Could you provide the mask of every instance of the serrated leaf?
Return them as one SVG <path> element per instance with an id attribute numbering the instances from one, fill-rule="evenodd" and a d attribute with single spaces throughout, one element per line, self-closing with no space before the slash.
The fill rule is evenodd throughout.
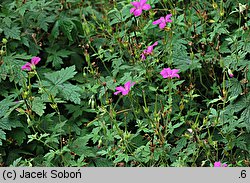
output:
<path id="1" fill-rule="evenodd" d="M 105 158 L 96 158 L 98 159 L 94 159 L 94 160 L 96 167 L 113 167 L 114 166 L 112 161 L 109 160 Z"/>
<path id="2" fill-rule="evenodd" d="M 20 27 L 14 27 L 16 26 L 9 28 L 7 26 L 3 28 L 4 32 L 5 35 L 7 39 L 9 38 L 18 39 L 16 40 L 21 40 L 20 35 L 21 34 Z"/>
<path id="3" fill-rule="evenodd" d="M 0 139 L 7 140 L 6 139 L 6 134 L 1 128 L 0 130 Z M 1 143 L 1 140 L 0 141 Z M 0 145 L 1 145 L 1 144 L 0 143 Z"/>
<path id="4" fill-rule="evenodd" d="M 63 62 L 62 58 L 66 58 L 71 54 L 74 52 L 65 49 L 61 49 L 58 47 L 54 47 L 52 48 L 46 49 L 46 50 L 49 54 L 47 61 L 50 62 L 52 62 L 52 66 L 56 68 L 60 68 L 63 63 Z"/>
<path id="5" fill-rule="evenodd" d="M 244 121 L 246 125 L 247 131 L 250 132 L 250 106 L 249 106 L 245 109 L 244 110 L 241 114 L 241 116 L 240 120 Z"/>
<path id="6" fill-rule="evenodd" d="M 1 119 L 0 120 L 0 128 L 3 130 L 11 130 L 11 125 L 9 125 L 8 120 L 5 118 Z M 4 121 L 4 119 L 5 119 L 5 120 Z"/>
<path id="7" fill-rule="evenodd" d="M 71 33 L 74 28 L 74 24 L 71 20 L 67 19 L 62 19 L 59 21 L 59 25 L 62 30 L 63 33 L 67 36 L 68 40 L 73 41 L 73 39 Z"/>
<path id="8" fill-rule="evenodd" d="M 70 84 L 63 84 L 59 86 L 59 90 L 64 98 L 67 100 L 69 100 L 75 103 L 76 104 L 80 104 L 80 100 L 81 102 L 80 98 L 81 94 L 80 96 L 79 91 L 81 91 L 81 88 L 77 86 L 73 85 L 69 83 Z"/>
<path id="9" fill-rule="evenodd" d="M 54 39 L 58 37 L 59 33 L 59 23 L 57 20 L 56 23 L 55 23 L 51 32 L 51 35 Z"/>
<path id="10" fill-rule="evenodd" d="M 12 138 L 16 141 L 18 145 L 21 145 L 26 138 L 26 135 L 23 129 L 24 128 L 15 128 L 17 129 L 13 129 L 10 134 Z"/>
<path id="11" fill-rule="evenodd" d="M 42 29 L 47 32 L 48 30 L 49 23 L 48 25 L 48 23 L 54 22 L 55 15 L 54 17 L 54 15 L 50 15 L 50 16 L 45 14 L 43 11 L 42 13 L 38 15 L 37 20 L 37 24 L 39 25 L 36 25 Z"/>
<path id="12" fill-rule="evenodd" d="M 58 71 L 51 73 L 45 73 L 45 78 L 46 78 L 50 81 L 55 85 L 59 85 L 70 79 L 74 77 L 74 75 L 78 72 L 75 72 L 75 66 L 70 66 L 72 67 L 68 67 L 64 69 L 64 68 L 59 71 Z"/>
<path id="13" fill-rule="evenodd" d="M 10 27 L 12 22 L 10 18 L 8 17 L 4 17 L 2 21 L 9 27 Z"/>
<path id="14" fill-rule="evenodd" d="M 25 83 L 27 79 L 27 73 L 21 70 L 22 64 L 23 66 L 26 62 L 22 60 L 26 60 L 28 58 L 30 59 L 31 57 L 26 54 L 17 54 L 15 55 L 14 53 L 7 56 L 3 57 L 3 59 L 6 64 L 5 64 L 0 67 L 5 67 L 5 72 L 3 73 L 7 74 L 8 77 L 11 83 L 13 80 L 16 84 L 17 83 L 22 86 L 24 81 Z"/>
<path id="15" fill-rule="evenodd" d="M 44 103 L 39 97 L 35 97 L 33 101 L 32 102 L 32 110 L 40 116 L 42 116 L 44 114 L 44 110 L 46 107 Z"/>
<path id="16" fill-rule="evenodd" d="M 90 147 L 87 146 L 87 144 L 90 138 L 90 136 L 83 136 L 85 137 L 80 137 L 75 140 L 72 144 L 70 149 L 78 155 L 83 155 L 83 154 L 87 156 L 90 154 L 91 154 L 92 150 L 91 152 Z"/>
<path id="17" fill-rule="evenodd" d="M 229 90 L 231 98 L 232 97 L 240 95 L 242 92 L 242 88 L 240 83 L 241 82 L 236 79 L 237 78 L 232 78 L 231 80 L 230 78 L 230 85 Z"/>

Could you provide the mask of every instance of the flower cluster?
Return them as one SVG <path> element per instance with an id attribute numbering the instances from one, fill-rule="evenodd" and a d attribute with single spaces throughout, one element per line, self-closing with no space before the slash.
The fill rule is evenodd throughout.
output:
<path id="1" fill-rule="evenodd" d="M 35 69 L 35 65 L 36 65 L 40 62 L 41 58 L 39 57 L 33 57 L 31 60 L 31 62 L 28 62 L 20 68 L 23 70 L 27 70 L 30 71 Z"/>
<path id="2" fill-rule="evenodd" d="M 134 7 L 130 9 L 130 13 L 133 14 L 135 15 L 133 16 L 140 16 L 142 14 L 142 10 L 150 10 L 151 8 L 152 7 L 148 4 L 146 4 L 147 0 L 141 0 L 139 1 L 134 1 L 130 3 L 134 6 Z M 167 23 L 171 23 L 173 21 L 169 18 L 171 18 L 172 14 L 168 14 L 164 17 L 160 17 L 157 21 L 156 19 L 153 23 L 153 25 L 158 25 L 159 23 L 159 28 L 162 29 L 164 29 L 165 28 Z"/>
<path id="3" fill-rule="evenodd" d="M 142 0 L 138 1 L 131 2 L 131 3 L 134 7 L 130 9 L 130 13 L 133 14 L 135 15 L 133 16 L 139 16 L 141 15 L 143 10 L 150 10 L 151 8 L 152 7 L 148 4 L 146 4 L 147 2 L 147 0 Z M 175 69 L 171 70 L 170 68 L 165 68 L 159 73 L 161 74 L 163 78 L 176 78 L 174 77 L 180 78 L 179 73 L 178 75 L 179 69 Z M 116 87 L 116 92 L 114 92 L 114 95 L 116 95 L 120 93 L 122 93 L 122 95 L 127 95 L 129 92 L 131 88 L 135 83 L 136 82 L 134 82 L 129 81 L 124 84 L 124 88 L 123 86 L 120 86 Z M 157 20 L 153 22 L 153 25 L 158 25 L 159 23 L 159 28 L 162 29 L 164 29 L 167 23 L 171 23 L 173 21 L 169 18 L 171 18 L 172 14 L 169 14 L 164 17 L 161 17 Z M 146 56 L 152 54 L 154 47 L 158 45 L 158 41 L 156 41 L 156 42 L 146 48 L 141 55 L 141 59 L 144 60 L 146 59 Z"/>

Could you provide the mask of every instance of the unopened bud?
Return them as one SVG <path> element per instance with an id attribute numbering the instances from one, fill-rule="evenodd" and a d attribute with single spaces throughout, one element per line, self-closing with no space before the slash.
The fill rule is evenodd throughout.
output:
<path id="1" fill-rule="evenodd" d="M 22 95 L 23 99 L 26 99 L 29 94 L 29 92 L 27 91 L 23 92 Z"/>
<path id="2" fill-rule="evenodd" d="M 213 6 L 214 9 L 217 9 L 218 7 L 217 3 L 213 2 L 212 6 Z"/>
<path id="3" fill-rule="evenodd" d="M 230 78 L 234 77 L 234 76 L 231 69 L 228 69 L 228 73 Z"/>
<path id="4" fill-rule="evenodd" d="M 21 108 L 17 108 L 16 111 L 17 111 L 21 114 L 25 114 L 25 111 Z"/>
<path id="5" fill-rule="evenodd" d="M 3 44 L 6 44 L 8 42 L 6 38 L 3 38 L 2 41 Z"/>

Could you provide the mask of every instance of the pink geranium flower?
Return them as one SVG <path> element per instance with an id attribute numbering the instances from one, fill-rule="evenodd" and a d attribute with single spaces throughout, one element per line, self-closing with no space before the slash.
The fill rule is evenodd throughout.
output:
<path id="1" fill-rule="evenodd" d="M 219 161 L 214 163 L 214 167 L 227 167 L 229 165 L 225 164 L 227 163 L 221 164 L 221 162 Z"/>
<path id="2" fill-rule="evenodd" d="M 161 74 L 163 78 L 174 78 L 175 77 L 180 78 L 179 74 L 177 74 L 179 71 L 179 69 L 175 69 L 171 70 L 170 68 L 165 68 L 159 73 Z"/>
<path id="3" fill-rule="evenodd" d="M 137 1 L 131 2 L 131 3 L 134 7 L 130 9 L 130 13 L 133 14 L 135 15 L 133 16 L 140 16 L 142 14 L 142 10 L 147 10 L 151 9 L 151 6 L 148 4 L 146 4 L 147 0 L 140 0 L 139 2 Z"/>
<path id="4" fill-rule="evenodd" d="M 148 46 L 143 52 L 141 55 L 141 59 L 144 60 L 146 59 L 146 55 L 152 54 L 154 46 L 158 45 L 158 44 L 157 40 L 153 45 Z"/>
<path id="5" fill-rule="evenodd" d="M 158 25 L 159 23 L 159 28 L 162 29 L 164 29 L 166 25 L 168 22 L 171 23 L 173 21 L 169 18 L 171 18 L 172 14 L 168 14 L 168 15 L 165 16 L 167 17 L 159 17 L 161 18 L 153 22 L 153 25 Z"/>
<path id="6" fill-rule="evenodd" d="M 120 93 L 122 93 L 122 95 L 127 95 L 129 92 L 132 86 L 134 86 L 135 82 L 133 82 L 129 81 L 125 83 L 123 88 L 123 86 L 120 86 L 116 87 L 116 90 L 118 91 L 114 92 L 114 95 L 116 95 Z"/>
<path id="7" fill-rule="evenodd" d="M 31 62 L 28 62 L 20 68 L 23 70 L 28 70 L 29 71 L 34 69 L 35 68 L 35 64 L 36 65 L 40 62 L 41 58 L 39 57 L 33 57 L 31 60 Z"/>

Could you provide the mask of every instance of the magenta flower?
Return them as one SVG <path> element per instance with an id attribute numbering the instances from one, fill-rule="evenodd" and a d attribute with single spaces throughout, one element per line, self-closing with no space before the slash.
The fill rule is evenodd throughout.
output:
<path id="1" fill-rule="evenodd" d="M 146 55 L 152 54 L 154 46 L 158 45 L 158 44 L 157 40 L 153 45 L 148 46 L 143 52 L 141 55 L 141 59 L 144 60 L 146 59 Z"/>
<path id="2" fill-rule="evenodd" d="M 35 64 L 36 65 L 40 62 L 41 58 L 39 57 L 34 57 L 31 59 L 31 63 L 29 62 L 28 62 L 20 68 L 23 70 L 28 70 L 29 71 L 34 69 L 35 68 Z"/>
<path id="3" fill-rule="evenodd" d="M 214 167 L 226 167 L 229 166 L 225 163 L 222 165 L 220 161 L 214 163 Z"/>
<path id="4" fill-rule="evenodd" d="M 129 92 L 132 86 L 134 86 L 135 82 L 133 82 L 129 81 L 125 83 L 123 88 L 123 86 L 116 87 L 116 90 L 118 91 L 114 92 L 114 95 L 116 95 L 122 92 L 122 95 L 127 95 Z"/>
<path id="5" fill-rule="evenodd" d="M 168 22 L 171 23 L 173 21 L 169 18 L 171 18 L 172 14 L 168 14 L 168 15 L 165 16 L 167 17 L 159 17 L 161 18 L 153 22 L 153 25 L 155 25 L 159 24 L 159 28 L 162 29 L 164 29 L 166 25 Z"/>
<path id="6" fill-rule="evenodd" d="M 139 2 L 137 1 L 131 2 L 131 3 L 134 7 L 130 9 L 130 13 L 133 14 L 135 15 L 133 16 L 140 16 L 142 14 L 142 10 L 147 10 L 151 9 L 151 6 L 148 4 L 146 4 L 147 0 L 140 0 Z"/>
<path id="7" fill-rule="evenodd" d="M 180 78 L 179 74 L 177 74 L 179 71 L 179 69 L 175 69 L 171 70 L 170 68 L 165 68 L 159 73 L 161 74 L 163 78 L 174 78 L 175 77 Z"/>

